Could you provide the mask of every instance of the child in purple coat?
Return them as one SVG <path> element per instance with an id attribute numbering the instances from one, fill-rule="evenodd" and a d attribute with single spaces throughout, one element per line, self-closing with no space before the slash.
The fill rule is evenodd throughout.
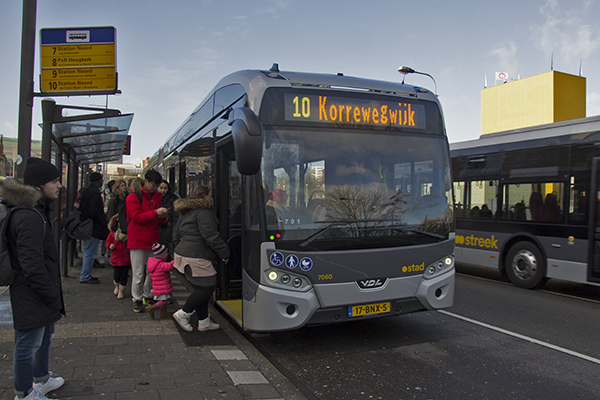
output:
<path id="1" fill-rule="evenodd" d="M 159 243 L 155 243 L 152 247 L 154 257 L 149 257 L 147 266 L 152 283 L 152 293 L 157 304 L 150 305 L 146 308 L 151 318 L 155 319 L 154 312 L 160 308 L 159 318 L 168 318 L 167 307 L 170 295 L 173 290 L 170 271 L 174 269 L 174 261 L 167 262 L 168 255 L 168 251 L 167 247 Z"/>

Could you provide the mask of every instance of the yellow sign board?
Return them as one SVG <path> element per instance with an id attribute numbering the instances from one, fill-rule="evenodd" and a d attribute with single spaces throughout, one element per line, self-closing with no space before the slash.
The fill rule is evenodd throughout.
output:
<path id="1" fill-rule="evenodd" d="M 115 43 L 116 29 L 112 28 L 82 28 L 60 29 L 42 29 L 41 34 L 41 91 L 54 93 L 67 92 L 83 92 L 92 94 L 96 92 L 116 92 L 117 88 L 116 58 Z"/>

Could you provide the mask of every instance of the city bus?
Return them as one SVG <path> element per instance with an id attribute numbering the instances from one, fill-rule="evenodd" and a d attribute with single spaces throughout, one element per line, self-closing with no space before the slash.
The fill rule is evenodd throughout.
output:
<path id="1" fill-rule="evenodd" d="M 275 64 L 270 70 L 243 70 L 224 77 L 151 159 L 147 167 L 159 169 L 181 196 L 189 196 L 197 185 L 211 185 L 221 235 L 232 251 L 229 263 L 218 263 L 215 303 L 246 331 L 267 332 L 446 308 L 454 303 L 454 227 L 449 147 L 438 97 L 426 89 L 406 84 L 363 79 L 336 74 L 284 72 Z"/>
<path id="2" fill-rule="evenodd" d="M 456 262 L 496 268 L 516 286 L 532 289 L 540 287 L 550 278 L 594 285 L 600 285 L 600 179 L 598 162 L 600 158 L 600 116 L 597 116 L 484 135 L 475 140 L 451 144 L 456 226 Z"/>

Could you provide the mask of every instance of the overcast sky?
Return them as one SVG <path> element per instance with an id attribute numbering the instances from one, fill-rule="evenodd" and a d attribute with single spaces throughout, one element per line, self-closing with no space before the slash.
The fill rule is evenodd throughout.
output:
<path id="1" fill-rule="evenodd" d="M 587 81 L 587 116 L 600 115 L 600 0 L 506 0 L 499 2 L 476 0 L 449 1 L 359 0 L 171 0 L 39 0 L 37 8 L 37 29 L 106 26 L 114 26 L 117 31 L 117 66 L 120 95 L 108 97 L 108 107 L 135 114 L 130 131 L 132 138 L 132 157 L 125 157 L 125 162 L 139 163 L 141 159 L 152 155 L 194 109 L 221 78 L 231 72 L 244 69 L 268 69 L 276 61 L 281 70 L 330 73 L 393 81 L 402 80 L 397 68 L 406 65 L 434 76 L 445 116 L 450 142 L 476 139 L 480 134 L 480 99 L 486 75 L 488 86 L 494 85 L 495 71 L 508 72 L 509 78 L 528 77 L 550 70 L 552 53 L 555 71 L 579 74 L 580 64 Z M 0 133 L 7 137 L 17 137 L 22 9 L 22 1 L 0 0 Z M 58 105 L 106 106 L 106 96 L 56 97 Z M 32 138 L 41 139 L 40 97 L 35 99 Z M 412 75 L 405 82 L 434 89 L 428 77 Z M 39 35 L 36 44 L 35 91 L 39 93 Z"/>

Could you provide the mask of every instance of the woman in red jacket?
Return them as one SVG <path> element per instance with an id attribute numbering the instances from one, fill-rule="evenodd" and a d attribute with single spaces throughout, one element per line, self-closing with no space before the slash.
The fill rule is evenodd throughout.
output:
<path id="1" fill-rule="evenodd" d="M 132 269 L 131 293 L 134 304 L 134 312 L 144 312 L 144 307 L 152 304 L 151 284 L 146 267 L 148 258 L 152 256 L 152 244 L 159 242 L 159 225 L 166 223 L 167 209 L 162 207 L 161 196 L 157 189 L 162 180 L 162 176 L 156 170 L 149 170 L 145 175 L 140 191 L 135 191 L 126 197 L 126 212 L 128 224 L 127 230 L 128 240 L 128 246 L 130 250 Z"/>

